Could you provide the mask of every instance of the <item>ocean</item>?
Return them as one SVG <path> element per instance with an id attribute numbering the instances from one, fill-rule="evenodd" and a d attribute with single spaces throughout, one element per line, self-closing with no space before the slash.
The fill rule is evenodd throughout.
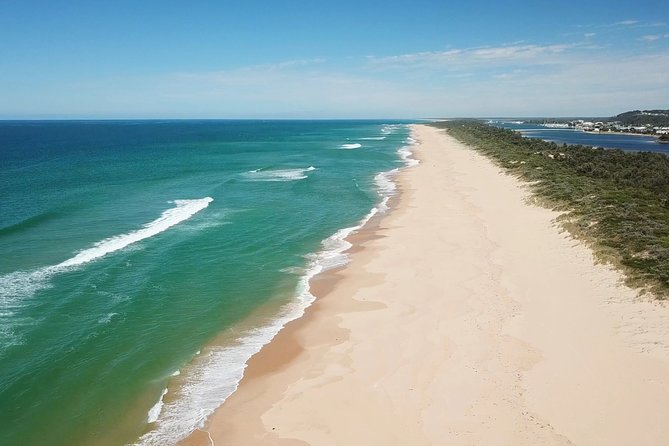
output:
<path id="1" fill-rule="evenodd" d="M 308 282 L 317 272 L 346 264 L 346 236 L 375 214 L 384 212 L 395 188 L 392 178 L 399 168 L 413 164 L 407 121 L 147 121 L 0 121 L 0 427 L 0 445 L 168 445 L 194 430 L 235 390 L 247 359 L 267 343 L 286 322 L 300 316 L 313 299 Z"/>
<path id="2" fill-rule="evenodd" d="M 500 119 L 494 119 L 489 121 L 492 125 L 517 131 L 526 137 L 541 139 L 559 144 L 584 145 L 635 152 L 640 151 L 648 151 L 669 154 L 669 145 L 658 143 L 656 137 L 641 135 L 632 135 L 617 133 L 595 133 L 566 128 L 550 128 L 536 124 L 527 123 L 522 121 L 515 121 Z"/>

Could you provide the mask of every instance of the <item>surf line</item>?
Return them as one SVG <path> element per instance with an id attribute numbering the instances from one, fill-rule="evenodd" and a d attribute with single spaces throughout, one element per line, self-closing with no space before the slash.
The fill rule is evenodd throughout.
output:
<path id="1" fill-rule="evenodd" d="M 90 248 L 84 249 L 69 259 L 55 265 L 41 268 L 30 272 L 18 271 L 0 277 L 0 306 L 4 307 L 13 303 L 17 298 L 31 295 L 41 288 L 45 287 L 49 278 L 53 275 L 87 263 L 160 233 L 186 220 L 207 207 L 214 199 L 210 197 L 200 198 L 201 199 L 178 200 L 171 201 L 175 206 L 166 210 L 156 219 L 144 225 L 139 229 L 123 234 L 104 239 L 96 243 Z"/>

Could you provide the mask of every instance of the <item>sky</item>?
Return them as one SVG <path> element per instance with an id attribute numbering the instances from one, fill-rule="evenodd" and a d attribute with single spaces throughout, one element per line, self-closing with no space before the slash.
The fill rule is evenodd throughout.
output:
<path id="1" fill-rule="evenodd" d="M 0 119 L 243 118 L 408 118 L 534 116 L 611 116 L 631 109 L 669 109 L 669 13 L 664 0 L 554 2 L 550 1 L 431 1 L 425 0 L 247 1 L 63 1 L 0 0 Z"/>

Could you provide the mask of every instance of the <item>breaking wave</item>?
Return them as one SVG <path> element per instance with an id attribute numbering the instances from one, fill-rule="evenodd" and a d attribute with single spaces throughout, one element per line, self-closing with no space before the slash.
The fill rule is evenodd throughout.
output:
<path id="1" fill-rule="evenodd" d="M 307 173 L 316 170 L 315 166 L 310 166 L 307 168 L 285 169 L 266 170 L 258 169 L 246 172 L 242 175 L 245 180 L 255 182 L 280 182 L 300 180 L 308 178 Z"/>

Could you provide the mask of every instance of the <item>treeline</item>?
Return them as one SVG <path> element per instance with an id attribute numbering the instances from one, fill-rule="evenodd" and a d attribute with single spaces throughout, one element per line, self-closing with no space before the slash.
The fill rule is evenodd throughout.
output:
<path id="1" fill-rule="evenodd" d="M 669 126 L 669 110 L 646 110 L 642 111 L 638 110 L 634 110 L 620 114 L 610 119 L 616 121 L 620 121 L 622 124 L 634 126 L 642 126 L 648 124 L 654 126 Z"/>
<path id="2" fill-rule="evenodd" d="M 544 204 L 564 212 L 560 219 L 562 225 L 573 234 L 591 244 L 600 258 L 624 269 L 629 284 L 650 291 L 663 298 L 669 296 L 669 157 L 659 153 L 645 152 L 627 153 L 620 150 L 598 149 L 580 145 L 561 145 L 537 139 L 525 138 L 510 130 L 490 126 L 477 121 L 447 121 L 432 124 L 437 127 L 446 129 L 453 136 L 483 153 L 511 173 L 527 181 L 537 197 Z"/>

